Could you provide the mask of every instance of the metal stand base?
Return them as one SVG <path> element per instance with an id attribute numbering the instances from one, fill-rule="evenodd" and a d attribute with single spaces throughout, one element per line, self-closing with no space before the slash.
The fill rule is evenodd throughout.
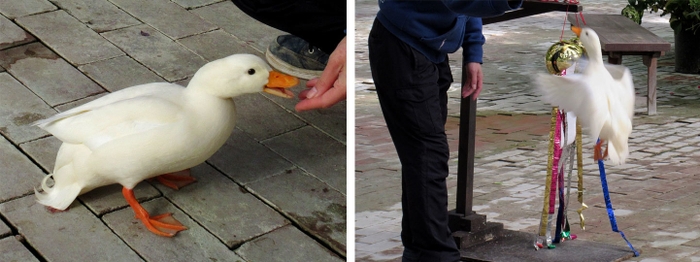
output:
<path id="1" fill-rule="evenodd" d="M 635 255 L 625 246 L 618 246 L 588 241 L 584 241 L 579 239 L 567 241 L 557 244 L 555 249 L 546 249 L 535 250 L 533 246 L 533 233 L 528 233 L 503 229 L 498 237 L 490 241 L 460 249 L 462 256 L 462 261 L 512 261 L 535 262 L 540 261 L 544 262 L 557 261 L 578 262 L 601 261 L 623 261 L 631 258 Z M 452 235 L 460 234 L 463 232 L 456 232 Z"/>
<path id="2" fill-rule="evenodd" d="M 453 233 L 452 235 L 459 249 L 463 249 L 482 243 L 496 239 L 502 234 L 503 228 L 503 224 L 499 223 L 489 222 L 486 221 L 486 216 L 472 212 L 470 215 L 464 216 L 456 213 L 454 209 L 449 212 L 450 217 L 449 226 Z"/>

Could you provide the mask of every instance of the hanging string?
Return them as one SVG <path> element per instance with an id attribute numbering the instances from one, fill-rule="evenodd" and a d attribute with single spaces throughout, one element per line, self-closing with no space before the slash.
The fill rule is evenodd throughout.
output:
<path id="1" fill-rule="evenodd" d="M 582 141 L 582 128 L 579 123 L 579 119 L 577 119 L 576 128 L 576 152 L 578 177 L 577 190 L 578 194 L 577 199 L 581 206 L 577 211 L 579 215 L 580 221 L 580 226 L 582 230 L 585 230 L 585 218 L 582 212 L 589 207 L 584 203 L 583 195 L 584 197 L 583 174 Z"/>
<path id="2" fill-rule="evenodd" d="M 580 12 L 579 11 L 578 16 L 574 16 L 576 17 L 576 26 L 580 27 L 579 16 L 581 17 L 581 21 L 582 20 L 584 25 L 586 25 L 585 19 L 583 13 L 584 12 Z"/>
<path id="3" fill-rule="evenodd" d="M 568 15 L 569 5 L 567 5 L 566 12 L 564 18 L 564 20 L 561 33 L 560 37 L 560 41 L 564 40 L 563 39 L 563 37 L 566 25 Z"/>

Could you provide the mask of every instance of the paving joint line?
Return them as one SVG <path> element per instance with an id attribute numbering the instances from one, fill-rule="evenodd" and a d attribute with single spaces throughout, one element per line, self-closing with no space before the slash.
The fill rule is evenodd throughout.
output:
<path id="1" fill-rule="evenodd" d="M 24 144 L 30 142 L 30 141 L 25 142 L 20 144 L 16 144 L 5 135 L 1 133 L 0 132 L 0 136 L 1 136 L 7 141 L 17 150 L 29 160 L 36 166 L 46 175 L 50 174 L 49 172 L 42 167 L 39 163 L 20 147 L 21 144 Z M 41 138 L 37 138 L 37 139 L 31 141 L 35 141 Z M 24 195 L 20 197 L 27 196 L 25 195 Z"/>
<path id="2" fill-rule="evenodd" d="M 244 186 L 247 191 L 254 196 L 273 209 L 288 220 L 292 225 L 324 247 L 340 257 L 347 259 L 346 255 L 343 255 L 337 250 L 327 241 L 315 235 L 308 230 L 293 217 L 285 211 L 280 208 L 270 201 L 264 198 L 260 194 L 256 192 L 251 188 Z"/>
<path id="3" fill-rule="evenodd" d="M 126 207 L 113 210 L 102 215 L 98 215 L 81 200 L 79 199 L 75 199 L 77 200 L 90 212 L 107 228 L 109 229 L 111 233 L 136 254 L 140 258 L 144 261 L 148 261 L 133 247 L 128 243 L 111 227 L 101 218 L 106 214 L 107 214 L 120 210 L 128 208 L 129 206 Z"/>
<path id="4" fill-rule="evenodd" d="M 281 215 L 287 220 L 295 227 L 321 245 L 325 248 L 332 251 L 335 254 L 343 258 L 348 258 L 345 256 L 341 255 L 339 251 L 335 250 L 332 245 L 321 239 L 305 229 L 302 225 L 291 216 L 273 203 L 265 198 L 260 194 L 256 192 L 246 184 L 242 184 L 225 174 L 224 172 L 213 165 L 207 162 L 208 165 L 212 167 L 227 178 L 238 185 L 241 188 L 274 210 Z M 283 171 L 273 175 L 270 177 L 280 176 L 280 175 L 288 173 L 294 169 L 298 169 L 303 171 L 308 174 L 309 173 L 302 169 L 296 165 L 294 165 L 294 168 Z M 280 228 L 278 228 L 268 232 L 270 233 Z M 248 241 L 258 238 L 256 237 Z M 255 182 L 252 181 L 248 183 Z M 267 233 L 261 235 L 266 235 Z M 260 179 L 255 181 L 262 180 Z"/>
<path id="5" fill-rule="evenodd" d="M 7 237 L 12 237 L 19 241 L 35 258 L 41 262 L 46 262 L 47 260 L 42 256 L 40 252 L 30 245 L 24 235 L 20 234 L 16 226 L 11 223 L 1 212 L 0 215 L 0 222 L 8 226 L 11 232 Z M 7 202 L 12 201 L 8 200 Z"/>

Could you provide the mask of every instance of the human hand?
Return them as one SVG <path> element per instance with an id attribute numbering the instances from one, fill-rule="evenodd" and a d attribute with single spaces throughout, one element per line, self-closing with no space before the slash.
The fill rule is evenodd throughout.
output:
<path id="1" fill-rule="evenodd" d="M 465 98 L 471 95 L 473 100 L 476 101 L 482 89 L 483 83 L 483 76 L 481 64 L 476 62 L 469 62 L 464 68 L 466 77 L 465 84 L 462 89 L 462 98 Z"/>
<path id="2" fill-rule="evenodd" d="M 336 48 L 329 57 L 329 61 L 320 77 L 309 80 L 306 84 L 308 89 L 299 93 L 300 102 L 295 107 L 296 111 L 302 111 L 323 108 L 327 108 L 345 99 L 347 95 L 346 92 L 346 38 L 343 38 Z"/>

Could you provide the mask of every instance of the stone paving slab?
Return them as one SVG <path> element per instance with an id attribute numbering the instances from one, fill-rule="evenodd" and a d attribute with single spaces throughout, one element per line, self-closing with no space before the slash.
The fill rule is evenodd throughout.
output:
<path id="1" fill-rule="evenodd" d="M 63 10 L 64 10 L 96 32 L 100 33 L 134 25 L 142 23 L 137 20 L 113 4 L 106 0 L 52 0 L 53 3 Z"/>
<path id="2" fill-rule="evenodd" d="M 114 58 L 95 62 L 78 67 L 79 70 L 110 92 L 117 91 L 132 86 L 156 82 L 165 82 L 165 80 L 128 56 L 119 56 Z"/>
<path id="3" fill-rule="evenodd" d="M 14 198 L 32 193 L 37 181 L 40 181 L 44 176 L 42 171 L 37 167 L 24 155 L 18 150 L 8 141 L 4 137 L 0 136 L 0 167 L 0 181 L 4 181 L 0 185 L 0 203 Z"/>
<path id="4" fill-rule="evenodd" d="M 292 169 L 294 165 L 255 140 L 248 134 L 236 128 L 233 133 L 226 142 L 207 162 L 211 164 L 239 184 L 246 184 L 255 181 L 264 179 L 273 175 L 281 173 Z"/>
<path id="5" fill-rule="evenodd" d="M 33 43 L 28 45 L 20 46 L 2 51 L 0 53 L 0 64 L 11 74 L 45 101 L 51 106 L 55 106 L 61 104 L 77 100 L 81 98 L 99 93 L 104 91 L 101 87 L 82 74 L 72 66 L 40 43 Z"/>
<path id="6" fill-rule="evenodd" d="M 0 222 L 0 238 L 2 238 L 12 234 L 11 230 L 4 222 Z"/>
<path id="7" fill-rule="evenodd" d="M 244 13 L 239 9 L 230 1 L 224 1 L 222 2 L 191 10 L 191 12 L 199 16 L 210 23 L 215 25 L 227 32 L 234 35 L 246 45 L 257 49 L 260 53 L 264 53 L 269 43 L 275 40 L 277 36 L 285 33 L 258 22 Z"/>
<path id="8" fill-rule="evenodd" d="M 111 2 L 140 20 L 145 22 L 164 34 L 173 39 L 177 39 L 209 31 L 216 29 L 216 26 L 212 25 L 196 15 L 189 12 L 177 4 L 167 0 L 153 0 L 149 1 L 129 0 L 111 0 Z"/>
<path id="9" fill-rule="evenodd" d="M 78 20 L 62 10 L 40 14 L 16 19 L 16 22 L 41 40 L 63 58 L 74 65 L 79 65 L 122 55 L 124 53 Z"/>
<path id="10" fill-rule="evenodd" d="M 138 25 L 135 26 L 103 33 L 101 35 L 119 47 L 132 57 L 168 81 L 176 81 L 192 75 L 202 66 L 207 62 L 203 59 L 190 51 L 148 25 Z"/>
<path id="11" fill-rule="evenodd" d="M 335 140 L 330 138 L 317 129 L 310 127 L 304 127 L 262 142 L 271 149 L 297 165 L 303 167 L 308 172 L 326 183 L 341 193 L 345 194 L 346 182 L 346 147 Z M 314 143 L 306 143 L 301 140 L 314 141 Z"/>
<path id="12" fill-rule="evenodd" d="M 249 53 L 253 54 L 257 53 L 257 50 L 243 43 L 237 38 L 230 34 L 220 29 L 180 39 L 176 41 L 185 46 L 208 61 L 216 60 L 233 54 L 244 53 Z"/>
<path id="13" fill-rule="evenodd" d="M 242 259 L 187 215 L 163 198 L 159 198 L 142 204 L 145 209 L 152 215 L 156 215 L 171 212 L 175 218 L 189 229 L 179 232 L 174 238 L 166 238 L 158 236 L 148 231 L 141 222 L 134 218 L 133 210 L 128 208 L 104 215 L 103 220 L 119 237 L 143 258 L 148 261 L 236 261 Z M 133 221 L 126 224 L 122 221 Z"/>
<path id="14" fill-rule="evenodd" d="M 29 126 L 32 122 L 55 114 L 56 112 L 48 106 L 38 97 L 14 78 L 7 73 L 0 73 L 0 89 L 3 90 L 3 94 L 0 98 L 0 134 L 17 143 L 21 143 L 47 135 L 45 131 L 35 127 Z"/>
<path id="15" fill-rule="evenodd" d="M 311 123 L 316 127 L 322 130 L 341 143 L 345 143 L 347 138 L 346 121 L 347 118 L 345 113 L 347 104 L 344 100 L 331 108 L 299 113 L 305 120 Z M 294 107 L 287 107 L 292 111 Z"/>
<path id="16" fill-rule="evenodd" d="M 9 237 L 0 239 L 0 261 L 13 262 L 25 262 L 35 261 L 39 262 L 39 260 L 33 256 L 31 252 L 24 247 L 18 240 L 13 237 Z"/>
<path id="17" fill-rule="evenodd" d="M 48 12 L 49 11 L 55 10 L 58 8 L 46 0 L 25 0 L 21 1 L 0 1 L 0 11 L 6 18 L 12 19 L 38 13 Z"/>
<path id="18" fill-rule="evenodd" d="M 4 17 L 5 16 L 0 16 L 0 28 L 4 29 L 0 32 L 0 50 L 30 42 L 36 40 L 35 37 L 25 31 L 11 21 Z"/>
<path id="19" fill-rule="evenodd" d="M 274 137 L 300 128 L 307 125 L 294 115 L 267 98 L 260 94 L 253 94 L 234 98 L 236 105 L 237 113 L 237 127 L 249 134 L 257 141 L 263 141 Z M 271 116 L 275 116 L 275 121 L 270 121 Z"/>
<path id="20" fill-rule="evenodd" d="M 239 255 L 248 261 L 309 261 L 345 261 L 336 255 L 330 252 L 304 234 L 293 226 L 286 226 L 246 243 L 236 250 Z M 278 241 L 280 238 L 289 241 Z"/>
<path id="21" fill-rule="evenodd" d="M 229 248 L 234 248 L 259 236 L 289 224 L 285 218 L 228 178 L 207 164 L 203 164 L 191 169 L 191 175 L 197 179 L 196 183 L 187 186 L 178 190 L 174 190 L 159 184 L 158 187 L 171 202 L 186 213 L 201 226 L 218 238 Z"/>
<path id="22" fill-rule="evenodd" d="M 285 99 L 273 95 L 265 94 L 263 95 L 291 112 L 295 112 L 298 117 L 318 128 L 340 142 L 345 143 L 347 137 L 346 122 L 347 117 L 345 113 L 347 108 L 347 101 L 342 101 L 330 108 L 300 112 L 296 112 L 295 107 L 297 100 L 293 99 Z M 306 89 L 306 82 L 301 82 L 298 86 L 290 90 L 296 94 L 297 94 Z"/>
<path id="23" fill-rule="evenodd" d="M 91 214 L 86 208 L 78 203 L 74 203 L 68 211 L 52 213 L 44 206 L 37 203 L 34 196 L 30 195 L 19 199 L 0 204 L 0 214 L 7 218 L 17 230 L 46 261 L 141 261 L 141 259 L 99 219 Z M 131 216 L 133 220 L 133 211 Z"/>
<path id="24" fill-rule="evenodd" d="M 289 216 L 305 230 L 311 232 L 316 235 L 338 252 L 345 254 L 346 246 L 346 196 L 330 188 L 324 183 L 298 169 L 251 183 L 245 186 L 251 192 L 264 198 L 284 213 Z M 295 201 L 287 201 L 292 198 Z"/>

